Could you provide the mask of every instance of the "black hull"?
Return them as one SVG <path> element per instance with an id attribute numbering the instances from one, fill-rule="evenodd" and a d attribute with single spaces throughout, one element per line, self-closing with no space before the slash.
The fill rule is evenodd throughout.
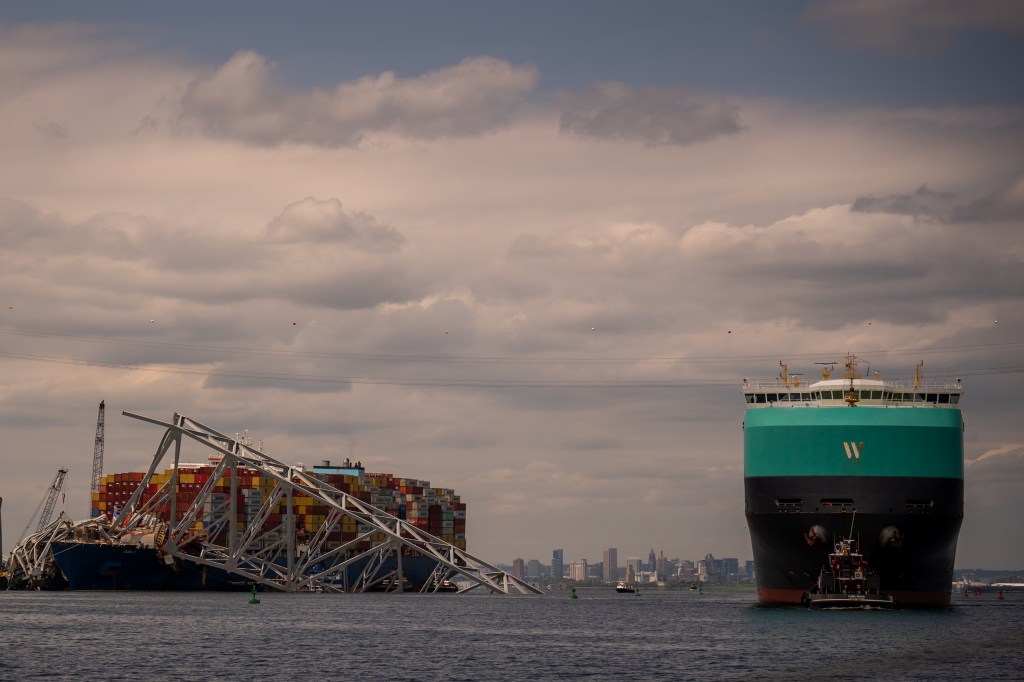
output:
<path id="1" fill-rule="evenodd" d="M 950 602 L 957 537 L 963 517 L 963 481 L 959 479 L 892 477 L 752 477 L 745 479 L 747 521 L 752 543 L 759 602 L 768 605 L 795 605 L 814 586 L 835 541 L 852 533 L 871 569 L 878 573 L 881 594 L 892 596 L 898 606 L 944 606 Z"/>
<path id="2" fill-rule="evenodd" d="M 96 591 L 119 590 L 166 591 L 249 591 L 253 586 L 253 581 L 218 568 L 199 565 L 188 561 L 177 560 L 171 564 L 162 561 L 155 549 L 135 546 L 70 542 L 57 542 L 53 544 L 54 559 L 67 581 L 67 587 L 73 590 Z M 413 590 L 419 590 L 430 577 L 437 565 L 436 561 L 427 557 L 402 557 L 403 574 Z M 356 582 L 369 559 L 354 562 L 346 567 L 350 584 Z M 381 574 L 395 569 L 395 561 L 393 557 L 384 561 Z"/>
<path id="3" fill-rule="evenodd" d="M 68 589 L 90 591 L 127 590 L 158 591 L 249 591 L 254 583 L 214 567 L 205 567 L 189 562 L 178 561 L 172 564 L 164 563 L 153 548 L 93 543 L 55 542 L 53 548 L 55 561 L 67 580 Z"/>

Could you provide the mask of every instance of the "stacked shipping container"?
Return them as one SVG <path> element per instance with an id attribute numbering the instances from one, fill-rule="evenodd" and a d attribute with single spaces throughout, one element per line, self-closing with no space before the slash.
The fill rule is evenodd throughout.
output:
<path id="1" fill-rule="evenodd" d="M 324 467 L 315 467 L 307 474 L 432 534 L 461 549 L 466 549 L 466 506 L 452 489 L 431 487 L 428 481 L 396 477 L 386 473 L 366 473 L 360 468 L 337 468 L 324 461 Z M 237 529 L 243 531 L 252 523 L 275 487 L 276 480 L 262 475 L 258 470 L 240 467 L 237 473 L 236 499 Z M 92 516 L 118 514 L 145 478 L 140 471 L 104 475 L 101 479 L 99 492 L 92 495 Z M 208 482 L 215 468 L 214 464 L 179 464 L 175 505 L 177 521 L 184 519 L 199 492 Z M 330 508 L 297 491 L 292 497 L 297 537 L 315 534 L 325 522 Z M 218 509 L 229 509 L 223 504 L 230 501 L 230 471 L 217 481 L 205 508 L 194 511 L 196 533 L 200 533 L 211 523 L 217 521 L 212 512 Z M 325 548 L 333 549 L 370 531 L 370 527 L 357 524 L 353 517 L 344 516 L 329 530 Z M 173 479 L 173 469 L 154 474 L 142 494 L 141 502 L 146 503 Z M 283 496 L 262 525 L 268 533 L 279 527 L 287 515 L 286 500 Z M 384 533 L 373 533 L 369 540 L 358 543 L 354 549 L 365 550 L 385 540 Z M 162 512 L 165 522 L 171 511 L 166 509 Z"/>

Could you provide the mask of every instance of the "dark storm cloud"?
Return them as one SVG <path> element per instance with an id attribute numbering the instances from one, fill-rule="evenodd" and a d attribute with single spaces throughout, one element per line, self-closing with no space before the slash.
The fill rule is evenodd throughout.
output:
<path id="1" fill-rule="evenodd" d="M 956 197 L 953 193 L 933 191 L 923 184 L 913 194 L 900 194 L 877 198 L 873 196 L 865 196 L 857 198 L 851 206 L 851 211 L 870 213 L 888 213 L 914 216 L 943 217 L 948 216 Z"/>
<path id="2" fill-rule="evenodd" d="M 894 54 L 913 55 L 933 53 L 950 46 L 959 36 L 969 31 L 1003 32 L 1013 34 L 1024 34 L 1024 5 L 1016 0 L 891 0 L 881 2 L 874 0 L 818 0 L 809 3 L 803 15 L 805 21 L 822 27 L 831 39 L 841 46 L 862 49 L 877 49 Z"/>
<path id="3" fill-rule="evenodd" d="M 289 90 L 277 81 L 275 64 L 253 51 L 238 52 L 221 67 L 192 81 L 181 101 L 180 124 L 212 136 L 236 139 L 268 147 L 289 142 L 329 147 L 352 147 L 358 145 L 365 135 L 376 132 L 389 132 L 420 139 L 471 137 L 492 131 L 509 123 L 512 110 L 537 82 L 537 69 L 486 57 L 468 58 L 457 64 L 412 78 L 401 78 L 390 72 L 340 84 L 330 90 L 316 89 L 304 92 Z"/>
<path id="4" fill-rule="evenodd" d="M 719 95 L 695 93 L 683 87 L 645 87 L 634 89 L 620 83 L 605 83 L 579 93 L 565 94 L 561 97 L 561 132 L 586 138 L 637 141 L 647 146 L 681 146 L 706 141 L 724 135 L 736 134 L 742 130 L 738 107 Z"/>
<path id="5" fill-rule="evenodd" d="M 399 250 L 406 239 L 401 233 L 392 227 L 379 223 L 375 218 L 364 213 L 348 213 L 343 210 L 341 202 L 334 198 L 323 201 L 308 197 L 303 200 L 289 205 L 267 225 L 266 235 L 269 241 L 288 243 L 334 243 L 347 244 L 357 249 L 372 252 L 389 252 Z"/>
<path id="6" fill-rule="evenodd" d="M 69 137 L 69 131 L 65 126 L 53 121 L 45 122 L 40 121 L 35 124 L 35 128 L 44 138 L 59 139 L 63 139 Z"/>
<path id="7" fill-rule="evenodd" d="M 1024 223 L 1024 172 L 989 194 L 964 206 L 958 207 L 953 211 L 953 221 L 958 222 L 971 222 L 984 223 L 1007 222 Z M 1019 235 L 1019 228 L 1023 227 L 1020 223 L 1017 227 Z"/>

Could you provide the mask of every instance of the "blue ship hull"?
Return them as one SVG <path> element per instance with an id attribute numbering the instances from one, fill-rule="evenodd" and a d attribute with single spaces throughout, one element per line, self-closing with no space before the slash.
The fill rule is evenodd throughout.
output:
<path id="1" fill-rule="evenodd" d="M 164 563 L 155 549 L 128 545 L 70 542 L 54 542 L 52 548 L 55 561 L 67 580 L 69 589 L 87 591 L 126 590 L 159 591 L 249 591 L 253 586 L 253 581 L 215 567 L 202 566 L 188 561 L 176 561 L 172 564 Z M 430 577 L 437 565 L 436 561 L 427 557 L 402 557 L 403 575 L 417 591 Z M 349 583 L 355 583 L 367 561 L 358 561 L 346 567 Z M 394 559 L 388 559 L 382 568 L 382 573 L 386 573 L 394 568 Z"/>

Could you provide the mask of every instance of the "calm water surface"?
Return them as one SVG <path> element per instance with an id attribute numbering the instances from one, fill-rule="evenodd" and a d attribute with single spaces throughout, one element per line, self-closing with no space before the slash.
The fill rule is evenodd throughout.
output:
<path id="1" fill-rule="evenodd" d="M 483 595 L 351 595 L 262 593 L 260 605 L 248 605 L 248 593 L 230 594 L 0 592 L 0 680 L 44 678 L 87 680 L 452 680 L 677 679 L 790 680 L 1020 680 L 1024 679 L 1024 593 L 955 598 L 954 607 L 937 611 L 811 611 L 757 608 L 751 592 L 644 592 L 639 596 L 615 594 L 613 590 L 580 589 L 576 601 L 558 592 L 542 597 L 507 597 Z"/>

